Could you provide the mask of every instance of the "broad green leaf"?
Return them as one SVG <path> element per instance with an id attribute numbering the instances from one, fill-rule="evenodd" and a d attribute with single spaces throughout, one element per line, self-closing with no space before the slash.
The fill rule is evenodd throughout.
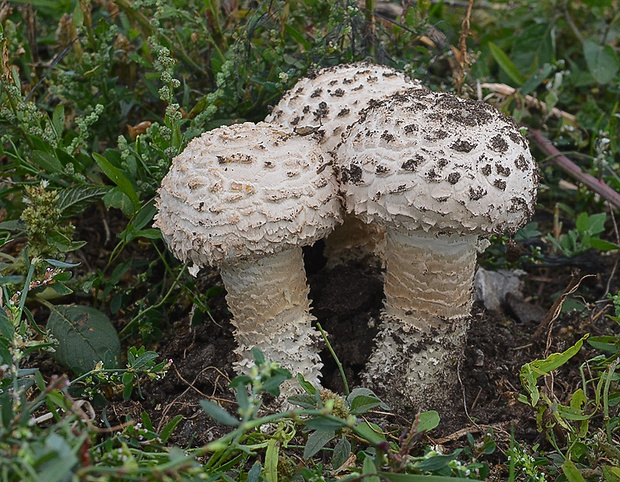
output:
<path id="1" fill-rule="evenodd" d="M 34 151 L 32 155 L 33 161 L 47 173 L 59 173 L 63 171 L 63 167 L 59 160 L 53 155 L 43 151 Z"/>
<path id="2" fill-rule="evenodd" d="M 350 407 L 350 413 L 354 415 L 358 415 L 366 413 L 370 410 L 382 404 L 381 400 L 379 400 L 376 396 L 358 395 L 352 399 Z"/>
<path id="3" fill-rule="evenodd" d="M 620 67 L 620 63 L 617 55 L 613 48 L 609 45 L 601 45 L 590 39 L 586 39 L 583 43 L 583 51 L 588 69 L 596 81 L 600 84 L 607 84 L 613 80 L 617 73 Z"/>
<path id="4" fill-rule="evenodd" d="M 607 216 L 606 213 L 600 213 L 589 216 L 587 230 L 592 234 L 599 234 L 605 230 L 605 224 Z"/>
<path id="5" fill-rule="evenodd" d="M 570 459 L 566 458 L 562 466 L 562 470 L 568 482 L 585 482 L 585 480 L 581 473 Z"/>
<path id="6" fill-rule="evenodd" d="M 332 430 L 316 430 L 310 434 L 304 448 L 303 457 L 305 461 L 310 458 L 320 451 L 323 447 L 335 437 L 335 432 Z"/>
<path id="7" fill-rule="evenodd" d="M 293 395 L 288 398 L 288 402 L 299 406 L 305 409 L 313 409 L 317 407 L 317 402 L 314 396 L 301 394 L 299 395 Z"/>
<path id="8" fill-rule="evenodd" d="M 89 204 L 101 200 L 106 193 L 111 189 L 106 186 L 83 185 L 61 190 L 58 195 L 57 207 L 62 212 L 63 216 L 71 217 L 81 213 Z"/>
<path id="9" fill-rule="evenodd" d="M 446 466 L 453 460 L 455 460 L 458 454 L 455 453 L 447 455 L 436 455 L 423 460 L 415 464 L 415 466 L 418 470 L 432 472 L 439 470 Z"/>
<path id="10" fill-rule="evenodd" d="M 596 238 L 591 238 L 589 243 L 591 247 L 600 251 L 611 251 L 620 249 L 620 246 L 614 243 L 604 240 L 594 237 Z"/>
<path id="11" fill-rule="evenodd" d="M 256 461 L 250 470 L 247 475 L 246 482 L 259 482 L 260 480 L 260 475 L 262 471 L 262 467 L 260 463 L 261 462 Z"/>
<path id="12" fill-rule="evenodd" d="M 354 431 L 361 437 L 366 440 L 370 443 L 374 445 L 381 443 L 386 441 L 385 435 L 381 431 L 380 427 L 373 423 L 367 422 L 365 421 L 358 424 L 354 427 Z"/>
<path id="13" fill-rule="evenodd" d="M 425 432 L 432 430 L 439 425 L 440 419 L 438 412 L 434 411 L 427 411 L 419 414 L 418 419 L 418 423 L 416 427 L 416 430 L 418 433 Z"/>
<path id="14" fill-rule="evenodd" d="M 501 69 L 505 72 L 512 81 L 519 86 L 523 85 L 527 79 L 525 77 L 509 58 L 497 45 L 490 41 L 488 44 L 493 57 L 499 65 Z"/>
<path id="15" fill-rule="evenodd" d="M 615 466 L 603 465 L 602 470 L 605 482 L 620 482 L 620 468 Z"/>
<path id="16" fill-rule="evenodd" d="M 140 201 L 133 185 L 121 170 L 116 167 L 101 155 L 97 153 L 93 153 L 92 155 L 95 161 L 107 177 L 115 183 L 118 187 L 130 200 L 136 210 L 140 208 Z"/>
<path id="17" fill-rule="evenodd" d="M 107 209 L 109 207 L 120 209 L 125 215 L 130 216 L 135 212 L 135 205 L 127 195 L 117 186 L 108 191 L 103 197 L 102 199 Z"/>
<path id="18" fill-rule="evenodd" d="M 265 455 L 264 468 L 264 475 L 267 482 L 278 482 L 278 472 L 277 468 L 278 464 L 279 447 L 279 442 L 274 439 L 270 439 L 267 444 L 267 447 Z"/>
<path id="19" fill-rule="evenodd" d="M 595 348 L 599 350 L 607 352 L 613 354 L 617 353 L 620 347 L 620 341 L 617 336 L 607 335 L 602 335 L 600 336 L 591 337 L 588 339 L 588 343 Z"/>
<path id="20" fill-rule="evenodd" d="M 317 430 L 326 431 L 331 431 L 340 429 L 347 425 L 346 421 L 333 417 L 318 416 L 311 418 L 304 421 L 304 424 L 310 428 Z"/>
<path id="21" fill-rule="evenodd" d="M 577 217 L 577 219 L 575 223 L 576 229 L 580 232 L 585 232 L 588 230 L 589 224 L 589 217 L 587 213 L 583 212 Z"/>
<path id="22" fill-rule="evenodd" d="M 65 124 L 65 114 L 64 105 L 60 104 L 56 106 L 53 112 L 52 119 L 52 124 L 56 134 L 57 138 L 60 139 L 64 130 Z"/>
<path id="23" fill-rule="evenodd" d="M 210 401 L 206 400 L 201 400 L 200 403 L 201 407 L 209 417 L 222 424 L 229 426 L 238 426 L 240 422 L 237 418 L 234 417 L 220 406 Z"/>
<path id="24" fill-rule="evenodd" d="M 343 434 L 335 447 L 332 459 L 332 465 L 333 469 L 338 469 L 346 462 L 349 457 L 351 453 L 351 444 Z"/>
<path id="25" fill-rule="evenodd" d="M 366 482 L 380 482 L 380 478 L 376 475 L 377 473 L 377 468 L 372 458 L 367 456 L 364 460 L 362 468 L 363 480 Z"/>
<path id="26" fill-rule="evenodd" d="M 53 306 L 47 323 L 47 328 L 58 341 L 54 357 L 58 362 L 70 368 L 76 373 L 81 374 L 93 369 L 98 362 L 103 361 L 105 368 L 115 368 L 119 366 L 121 354 L 121 349 L 118 334 L 109 319 L 101 312 L 91 307 L 78 305 Z"/>

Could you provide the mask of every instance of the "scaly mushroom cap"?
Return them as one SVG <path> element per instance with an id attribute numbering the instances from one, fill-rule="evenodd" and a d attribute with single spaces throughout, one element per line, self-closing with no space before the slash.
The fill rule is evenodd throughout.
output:
<path id="1" fill-rule="evenodd" d="M 158 211 L 155 220 L 172 252 L 179 260 L 192 262 L 196 267 L 218 264 L 236 259 L 247 259 L 276 253 L 291 247 L 311 244 L 327 235 L 341 220 L 341 205 L 337 195 L 337 185 L 331 167 L 327 165 L 318 143 L 310 136 L 299 136 L 274 125 L 265 123 L 244 123 L 214 129 L 191 141 L 183 152 L 174 159 L 170 170 L 163 180 L 159 190 Z"/>
<path id="2" fill-rule="evenodd" d="M 318 127 L 323 135 L 323 149 L 327 152 L 331 151 L 339 144 L 341 134 L 347 126 L 357 120 L 361 111 L 373 102 L 399 91 L 414 87 L 421 87 L 420 83 L 391 68 L 364 62 L 339 65 L 312 72 L 308 77 L 300 79 L 292 89 L 288 91 L 266 119 L 266 121 L 301 130 L 308 127 Z"/>
<path id="3" fill-rule="evenodd" d="M 367 222 L 387 223 L 398 229 L 483 235 L 502 232 L 513 232 L 530 218 L 533 212 L 538 181 L 536 164 L 530 153 L 527 143 L 514 121 L 486 103 L 463 99 L 447 93 L 436 93 L 424 88 L 415 88 L 394 95 L 382 102 L 366 109 L 358 122 L 349 127 L 337 152 L 341 182 L 347 210 Z"/>

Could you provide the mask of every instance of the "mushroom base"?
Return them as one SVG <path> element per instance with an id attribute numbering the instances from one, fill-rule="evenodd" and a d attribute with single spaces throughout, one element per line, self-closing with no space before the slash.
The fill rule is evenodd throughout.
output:
<path id="1" fill-rule="evenodd" d="M 471 318 L 465 317 L 454 320 L 435 319 L 431 331 L 423 331 L 409 325 L 403 325 L 402 321 L 384 314 L 382 318 L 382 327 L 377 339 L 377 344 L 368 362 L 363 376 L 368 387 L 374 390 L 386 403 L 415 411 L 453 409 L 455 405 L 459 366 L 464 354 L 467 330 Z"/>
<path id="2" fill-rule="evenodd" d="M 478 237 L 474 235 L 436 234 L 421 232 L 401 232 L 388 228 L 386 252 L 386 271 L 384 285 L 386 314 L 420 330 L 427 331 L 435 325 L 435 320 L 468 316 L 471 308 L 472 298 L 472 287 L 476 261 Z"/>
<path id="3" fill-rule="evenodd" d="M 280 366 L 289 370 L 295 376 L 300 373 L 313 384 L 319 385 L 320 370 L 323 365 L 319 358 L 320 334 L 311 325 L 315 318 L 310 314 L 309 289 L 307 285 L 301 248 L 294 248 L 256 260 L 251 260 L 228 263 L 220 267 L 220 273 L 227 291 L 226 299 L 230 310 L 234 317 L 232 323 L 236 327 L 235 336 L 238 346 L 235 351 L 239 358 L 235 368 L 238 373 L 246 373 L 254 364 L 251 350 L 256 347 L 263 352 L 267 360 L 278 362 Z M 283 394 L 288 395 L 294 392 L 295 381 L 283 387 Z"/>

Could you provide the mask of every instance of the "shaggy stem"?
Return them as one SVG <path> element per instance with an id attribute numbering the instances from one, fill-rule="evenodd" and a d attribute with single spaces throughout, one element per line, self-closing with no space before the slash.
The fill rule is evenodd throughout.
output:
<path id="1" fill-rule="evenodd" d="M 294 248 L 283 252 L 261 258 L 222 265 L 220 271 L 227 293 L 228 306 L 234 317 L 233 324 L 237 328 L 235 335 L 238 345 L 236 352 L 242 358 L 237 364 L 237 371 L 243 371 L 253 365 L 251 352 L 251 348 L 256 347 L 265 354 L 266 359 L 277 362 L 295 375 L 300 372 L 309 382 L 318 384 L 321 365 L 318 346 L 319 333 L 310 325 L 315 318 L 310 313 L 309 290 L 306 280 L 301 248 Z"/>
<path id="2" fill-rule="evenodd" d="M 464 236 L 441 234 L 436 235 L 422 232 L 404 233 L 388 229 L 386 255 L 385 296 L 386 296 L 385 309 L 386 315 L 399 319 L 425 332 L 437 324 L 437 319 L 450 319 L 468 316 L 471 306 L 471 293 L 476 261 L 477 236 L 473 235 Z"/>

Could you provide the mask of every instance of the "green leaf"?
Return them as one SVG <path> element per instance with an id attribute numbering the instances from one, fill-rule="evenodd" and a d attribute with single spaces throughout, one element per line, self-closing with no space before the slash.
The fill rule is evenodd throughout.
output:
<path id="1" fill-rule="evenodd" d="M 520 373 L 520 377 L 521 383 L 525 390 L 530 394 L 531 402 L 531 406 L 535 406 L 540 398 L 540 394 L 536 385 L 536 382 L 539 377 L 547 375 L 552 371 L 558 368 L 567 362 L 571 358 L 576 355 L 589 335 L 586 334 L 574 345 L 561 353 L 555 353 L 543 360 L 536 360 L 522 366 Z"/>
<path id="2" fill-rule="evenodd" d="M 614 243 L 595 237 L 590 239 L 590 246 L 594 249 L 605 252 L 608 251 L 616 250 L 620 249 L 620 246 Z"/>
<path id="3" fill-rule="evenodd" d="M 264 467 L 264 471 L 265 479 L 269 482 L 278 482 L 278 469 L 277 471 L 279 450 L 280 446 L 278 441 L 272 438 L 268 441 L 265 456 Z"/>
<path id="4" fill-rule="evenodd" d="M 334 470 L 339 468 L 346 462 L 349 457 L 351 453 L 351 444 L 343 434 L 338 442 L 335 447 L 332 459 L 332 466 Z"/>
<path id="5" fill-rule="evenodd" d="M 91 203 L 101 200 L 104 195 L 111 189 L 106 186 L 83 185 L 61 190 L 58 195 L 57 207 L 65 217 L 71 217 L 79 214 Z"/>
<path id="6" fill-rule="evenodd" d="M 418 433 L 425 432 L 432 430 L 438 426 L 440 422 L 439 414 L 435 411 L 427 411 L 419 414 L 418 419 L 418 423 L 415 428 Z"/>
<path id="7" fill-rule="evenodd" d="M 509 58 L 497 45 L 490 41 L 488 44 L 492 55 L 501 68 L 516 85 L 521 86 L 525 83 L 526 79 L 524 75 L 523 75 Z"/>
<path id="8" fill-rule="evenodd" d="M 453 460 L 455 460 L 458 454 L 456 453 L 446 455 L 435 455 L 419 462 L 415 464 L 416 469 L 423 471 L 433 472 L 441 469 L 449 464 Z"/>
<path id="9" fill-rule="evenodd" d="M 175 416 L 172 420 L 165 425 L 160 434 L 161 441 L 165 444 L 168 440 L 172 434 L 174 430 L 178 425 L 183 418 L 181 414 Z"/>
<path id="10" fill-rule="evenodd" d="M 562 470 L 568 482 L 585 482 L 585 480 L 578 469 L 570 459 L 566 458 L 562 466 Z"/>
<path id="11" fill-rule="evenodd" d="M 335 437 L 335 432 L 332 430 L 317 430 L 312 432 L 308 438 L 306 445 L 304 448 L 303 457 L 305 461 L 310 458 L 320 451 L 323 447 Z"/>
<path id="12" fill-rule="evenodd" d="M 367 422 L 365 421 L 358 424 L 354 427 L 354 431 L 361 437 L 373 445 L 375 445 L 386 441 L 385 435 L 382 432 L 379 426 L 373 423 Z"/>
<path id="13" fill-rule="evenodd" d="M 205 412 L 209 416 L 219 423 L 229 426 L 238 426 L 240 422 L 237 418 L 234 417 L 220 406 L 210 401 L 206 400 L 201 400 L 200 403 L 201 407 Z"/>
<path id="14" fill-rule="evenodd" d="M 52 124 L 56 134 L 57 138 L 60 139 L 64 130 L 65 124 L 65 114 L 64 105 L 60 104 L 56 106 L 53 112 L 52 120 Z"/>
<path id="15" fill-rule="evenodd" d="M 329 431 L 341 429 L 347 425 L 346 421 L 332 417 L 322 416 L 321 415 L 305 420 L 304 424 L 312 429 L 324 431 Z"/>
<path id="16" fill-rule="evenodd" d="M 130 216 L 134 214 L 135 210 L 135 205 L 127 195 L 118 187 L 113 187 L 115 188 L 109 190 L 103 197 L 103 201 L 107 209 L 109 207 L 120 209 L 125 215 Z"/>
<path id="17" fill-rule="evenodd" d="M 380 400 L 373 394 L 373 396 L 363 395 L 360 394 L 354 397 L 351 402 L 350 407 L 350 414 L 357 415 L 366 413 L 370 410 L 382 404 L 382 401 Z"/>
<path id="18" fill-rule="evenodd" d="M 121 354 L 120 340 L 114 327 L 108 318 L 101 312 L 91 307 L 76 305 L 51 306 L 51 312 L 47 324 L 47 328 L 58 341 L 54 357 L 58 362 L 70 368 L 77 374 L 82 374 L 94 368 L 97 362 L 102 361 L 105 368 L 115 368 L 119 366 Z"/>
<path id="19" fill-rule="evenodd" d="M 583 43 L 583 51 L 588 69 L 596 81 L 600 84 L 608 84 L 614 79 L 620 67 L 620 63 L 617 55 L 613 48 L 609 45 L 601 45 L 590 39 L 586 39 Z"/>
<path id="20" fill-rule="evenodd" d="M 118 187 L 130 200 L 136 210 L 140 208 L 140 201 L 133 185 L 121 170 L 116 167 L 101 155 L 97 153 L 93 153 L 92 155 L 95 161 L 107 177 L 115 183 Z"/>
<path id="21" fill-rule="evenodd" d="M 602 470 L 605 482 L 620 482 L 620 468 L 614 466 L 602 465 Z"/>
<path id="22" fill-rule="evenodd" d="M 371 457 L 367 457 L 364 458 L 362 470 L 363 480 L 366 482 L 380 482 L 379 477 L 375 474 L 377 474 L 377 470 L 376 466 Z"/>
<path id="23" fill-rule="evenodd" d="M 589 226 L 589 217 L 587 213 L 583 212 L 577 217 L 577 219 L 575 223 L 576 229 L 581 233 L 585 232 L 588 230 Z"/>
<path id="24" fill-rule="evenodd" d="M 32 155 L 32 160 L 47 173 L 59 173 L 63 171 L 63 167 L 59 160 L 54 156 L 46 152 L 42 151 L 34 151 Z"/>
<path id="25" fill-rule="evenodd" d="M 259 482 L 260 480 L 260 475 L 262 471 L 262 467 L 260 463 L 261 462 L 256 461 L 250 470 L 247 475 L 246 482 Z"/>

